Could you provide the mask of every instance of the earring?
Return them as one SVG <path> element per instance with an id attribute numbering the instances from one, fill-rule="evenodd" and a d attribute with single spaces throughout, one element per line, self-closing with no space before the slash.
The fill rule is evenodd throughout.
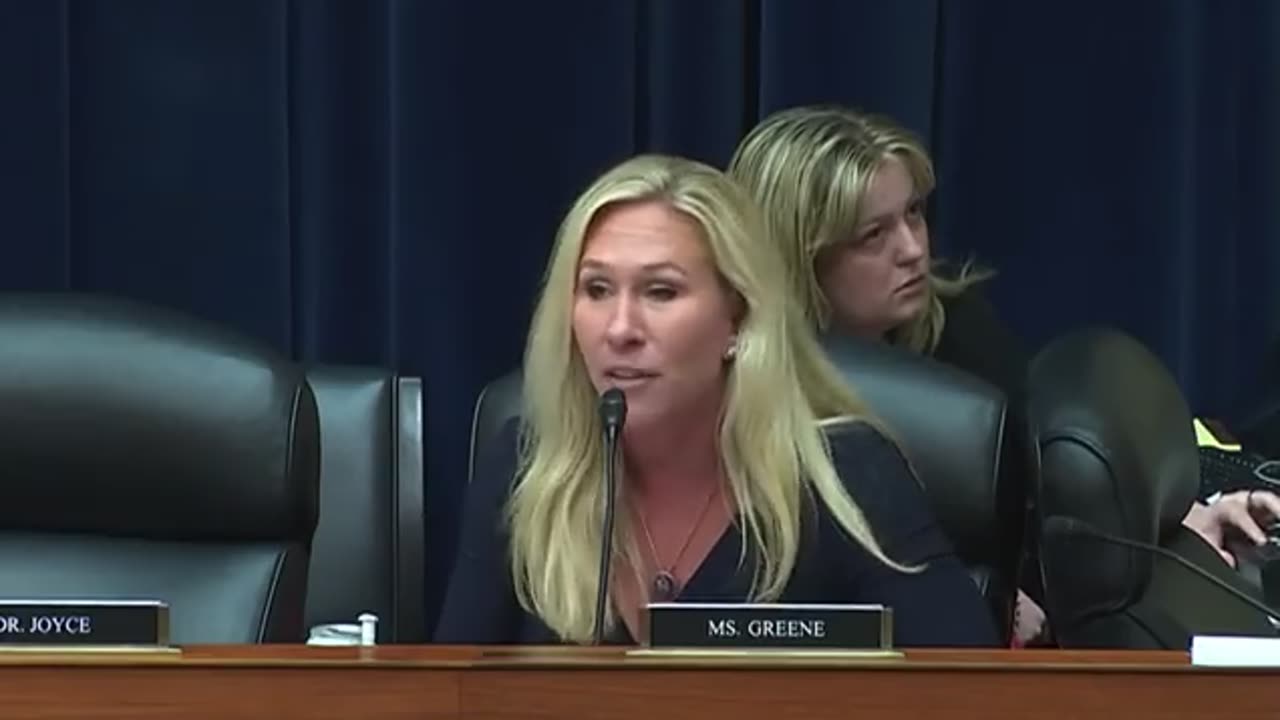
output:
<path id="1" fill-rule="evenodd" d="M 737 351 L 737 335 L 731 337 L 731 342 L 724 352 L 723 357 L 725 361 L 731 361 L 735 359 Z"/>

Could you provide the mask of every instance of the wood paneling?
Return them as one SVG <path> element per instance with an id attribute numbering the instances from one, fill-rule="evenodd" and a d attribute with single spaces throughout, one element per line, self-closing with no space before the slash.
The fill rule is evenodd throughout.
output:
<path id="1" fill-rule="evenodd" d="M 749 720 L 940 717 L 951 718 L 1099 718 L 1111 720 L 1280 717 L 1280 695 L 1273 691 L 1280 672 L 1191 668 L 1185 653 L 1025 651 L 911 651 L 904 660 L 657 659 L 628 657 L 617 649 L 416 647 L 316 648 L 297 646 L 191 647 L 172 655 L 106 654 L 45 655 L 0 652 L 0 717 L 40 720 L 98 718 L 342 718 L 381 719 L 430 718 L 656 720 L 721 717 Z"/>

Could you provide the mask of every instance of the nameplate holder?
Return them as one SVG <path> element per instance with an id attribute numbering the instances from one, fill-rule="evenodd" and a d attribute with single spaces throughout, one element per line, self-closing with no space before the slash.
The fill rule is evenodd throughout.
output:
<path id="1" fill-rule="evenodd" d="M 78 649 L 143 648 L 166 648 L 169 643 L 169 607 L 165 602 L 146 600 L 28 599 L 24 600 L 0 600 L 0 648 L 14 649 L 39 648 L 52 651 Z"/>
<path id="2" fill-rule="evenodd" d="M 817 651 L 860 651 L 868 653 L 883 653 L 892 650 L 892 609 L 879 605 L 832 604 L 726 604 L 704 603 L 652 603 L 647 607 L 648 647 L 652 649 Z"/>

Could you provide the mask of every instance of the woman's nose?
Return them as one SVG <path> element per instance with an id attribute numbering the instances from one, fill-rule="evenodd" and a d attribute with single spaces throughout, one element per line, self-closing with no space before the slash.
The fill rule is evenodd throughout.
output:
<path id="1" fill-rule="evenodd" d="M 641 336 L 641 323 L 637 316 L 638 310 L 638 304 L 624 294 L 620 294 L 611 305 L 609 319 L 606 328 L 606 338 L 613 344 L 626 344 L 638 340 Z"/>
<path id="2" fill-rule="evenodd" d="M 923 233 L 905 221 L 899 223 L 895 231 L 896 235 L 895 239 L 898 250 L 897 255 L 899 262 L 906 264 L 912 263 L 919 260 L 927 251 L 927 241 Z"/>

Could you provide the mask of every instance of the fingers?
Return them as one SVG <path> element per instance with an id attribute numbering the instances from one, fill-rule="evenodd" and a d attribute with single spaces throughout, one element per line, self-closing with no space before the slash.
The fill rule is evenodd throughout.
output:
<path id="1" fill-rule="evenodd" d="M 1194 510 L 1183 519 L 1183 525 L 1198 535 L 1208 544 L 1220 553 L 1225 552 L 1221 526 L 1213 515 L 1207 512 L 1198 512 Z"/>
<path id="2" fill-rule="evenodd" d="M 1040 636 L 1044 631 L 1046 620 L 1043 610 L 1031 599 L 1020 590 L 1017 599 L 1017 610 L 1015 614 L 1015 622 L 1014 631 L 1016 639 L 1021 645 L 1025 645 Z"/>
<path id="3" fill-rule="evenodd" d="M 1270 525 L 1280 519 L 1280 497 L 1270 491 L 1256 490 L 1233 492 L 1222 497 L 1210 507 L 1210 512 L 1214 517 L 1214 521 L 1224 532 L 1234 527 L 1256 544 L 1266 543 L 1267 539 L 1263 526 Z"/>
<path id="4" fill-rule="evenodd" d="M 1194 502 L 1183 520 L 1183 524 L 1200 534 L 1207 537 L 1218 528 L 1218 524 L 1213 513 L 1207 505 L 1199 502 Z M 1211 544 L 1217 545 L 1217 543 L 1210 540 Z"/>
<path id="5" fill-rule="evenodd" d="M 1232 568 L 1236 568 L 1236 559 L 1224 546 L 1223 535 L 1223 527 L 1218 513 L 1211 513 L 1206 509 L 1194 507 L 1183 520 L 1183 525 L 1199 536 L 1218 553 L 1225 563 Z"/>
<path id="6" fill-rule="evenodd" d="M 1245 493 L 1247 506 L 1251 514 L 1268 524 L 1280 518 L 1280 497 L 1270 491 L 1254 490 Z"/>
<path id="7" fill-rule="evenodd" d="M 1219 536 L 1225 537 L 1228 531 L 1233 529 L 1244 535 L 1255 545 L 1260 545 L 1266 542 L 1266 535 L 1246 506 L 1247 498 L 1247 493 L 1233 493 L 1232 496 L 1224 497 L 1214 504 L 1211 509 L 1220 527 Z"/>

